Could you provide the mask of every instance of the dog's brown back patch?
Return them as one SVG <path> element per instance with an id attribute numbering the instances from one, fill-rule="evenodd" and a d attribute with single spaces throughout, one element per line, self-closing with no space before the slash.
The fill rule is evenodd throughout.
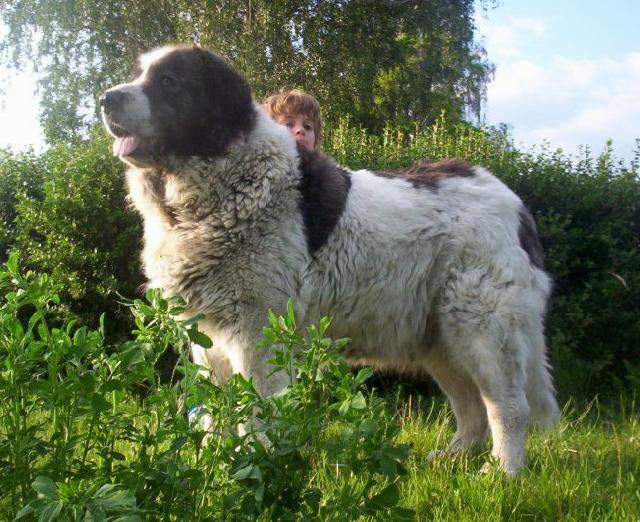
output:
<path id="1" fill-rule="evenodd" d="M 389 178 L 399 178 L 404 179 L 412 183 L 415 188 L 426 187 L 433 190 L 437 190 L 439 182 L 444 179 L 455 177 L 471 177 L 475 175 L 474 168 L 463 161 L 458 159 L 447 159 L 449 160 L 437 161 L 422 160 L 409 167 L 402 169 L 375 172 L 375 174 L 381 176 Z"/>

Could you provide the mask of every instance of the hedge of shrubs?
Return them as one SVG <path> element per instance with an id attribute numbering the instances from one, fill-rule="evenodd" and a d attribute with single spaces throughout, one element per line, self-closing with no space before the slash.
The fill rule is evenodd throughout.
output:
<path id="1" fill-rule="evenodd" d="M 121 303 L 119 296 L 134 296 L 143 282 L 138 259 L 141 245 L 141 227 L 137 216 L 127 208 L 122 165 L 111 156 L 106 139 L 101 131 L 89 140 L 69 146 L 60 144 L 41 155 L 30 152 L 12 155 L 6 153 L 0 157 L 0 174 L 1 214 L 5 221 L 3 250 L 0 254 L 1 262 L 7 259 L 10 248 L 19 250 L 24 268 L 50 274 L 62 287 L 61 295 L 65 308 L 58 311 L 66 316 L 76 316 L 83 324 L 95 325 L 102 312 L 116 321 L 111 327 L 112 336 L 123 336 L 131 331 L 130 314 Z"/>
<path id="2" fill-rule="evenodd" d="M 586 150 L 579 159 L 545 147 L 526 152 L 514 149 L 502 134 L 464 125 L 448 126 L 443 118 L 430 131 L 409 134 L 390 128 L 378 137 L 342 122 L 326 133 L 323 147 L 341 163 L 353 169 L 364 167 L 386 169 L 405 166 L 421 158 L 441 159 L 455 156 L 490 169 L 522 197 L 535 215 L 546 254 L 547 267 L 554 277 L 554 294 L 548 315 L 547 332 L 558 390 L 563 398 L 587 399 L 596 393 L 617 395 L 640 387 L 640 185 L 640 143 L 634 160 L 626 164 L 615 159 L 609 146 L 596 158 Z M 135 297 L 142 282 L 138 258 L 141 233 L 137 216 L 127 208 L 122 165 L 110 156 L 110 142 L 99 129 L 90 139 L 70 146 L 59 145 L 42 154 L 0 152 L 0 215 L 3 221 L 0 233 L 0 258 L 6 259 L 10 249 L 18 249 L 23 267 L 49 274 L 63 286 L 61 301 L 72 304 L 60 313 L 77 317 L 82 324 L 95 325 L 102 311 L 117 321 L 109 329 L 112 337 L 130 331 L 129 315 L 123 312 L 119 295 Z"/>

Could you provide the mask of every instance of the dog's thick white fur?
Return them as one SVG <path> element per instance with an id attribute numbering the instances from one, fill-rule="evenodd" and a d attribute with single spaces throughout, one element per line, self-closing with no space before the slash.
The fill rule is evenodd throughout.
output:
<path id="1" fill-rule="evenodd" d="M 354 362 L 403 370 L 430 372 L 449 399 L 458 425 L 448 451 L 467 450 L 483 442 L 490 429 L 494 454 L 507 474 L 516 474 L 523 467 L 527 425 L 530 418 L 550 427 L 559 415 L 546 359 L 543 320 L 551 282 L 542 268 L 535 228 L 520 199 L 488 171 L 456 163 L 424 164 L 405 174 L 343 170 L 325 158 L 298 150 L 286 129 L 274 123 L 250 97 L 235 101 L 244 83 L 222 60 L 200 49 L 181 47 L 155 51 L 141 58 L 137 80 L 109 89 L 102 99 L 104 124 L 117 139 L 114 150 L 129 166 L 127 177 L 131 200 L 144 219 L 143 265 L 150 285 L 186 298 L 190 313 L 205 315 L 199 327 L 215 341 L 213 350 L 193 346 L 193 358 L 221 382 L 232 371 L 253 377 L 261 394 L 276 392 L 286 384 L 283 375 L 271 375 L 267 353 L 255 349 L 269 310 L 284 311 L 289 297 L 293 299 L 301 325 L 316 321 L 325 314 L 333 318 L 331 335 L 353 339 L 346 354 Z M 188 98 L 195 98 L 195 110 L 188 105 Z"/>

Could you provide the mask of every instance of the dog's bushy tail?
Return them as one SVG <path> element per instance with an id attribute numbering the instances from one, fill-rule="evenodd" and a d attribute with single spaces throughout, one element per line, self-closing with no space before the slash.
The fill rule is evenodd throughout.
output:
<path id="1" fill-rule="evenodd" d="M 552 429 L 560 419 L 560 410 L 556 398 L 550 371 L 550 366 L 547 360 L 546 347 L 541 327 L 527 337 L 528 345 L 528 354 L 527 377 L 526 393 L 531 412 L 531 419 L 534 426 L 543 429 Z"/>

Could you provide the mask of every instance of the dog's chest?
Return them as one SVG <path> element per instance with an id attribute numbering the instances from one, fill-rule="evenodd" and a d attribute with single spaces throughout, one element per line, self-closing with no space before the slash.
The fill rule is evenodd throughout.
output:
<path id="1" fill-rule="evenodd" d="M 269 201 L 259 197 L 260 192 L 250 187 L 227 194 L 222 194 L 203 183 L 171 178 L 146 200 L 156 199 L 156 205 L 144 202 L 145 240 L 143 252 L 143 265 L 151 286 L 162 288 L 167 295 L 182 295 L 192 307 L 200 313 L 224 315 L 238 307 L 238 303 L 265 302 L 265 306 L 282 301 L 296 293 L 296 275 L 306 259 L 301 220 L 296 218 L 294 198 L 289 198 L 277 205 L 269 205 Z M 277 211 L 277 218 L 271 213 L 272 207 Z"/>

